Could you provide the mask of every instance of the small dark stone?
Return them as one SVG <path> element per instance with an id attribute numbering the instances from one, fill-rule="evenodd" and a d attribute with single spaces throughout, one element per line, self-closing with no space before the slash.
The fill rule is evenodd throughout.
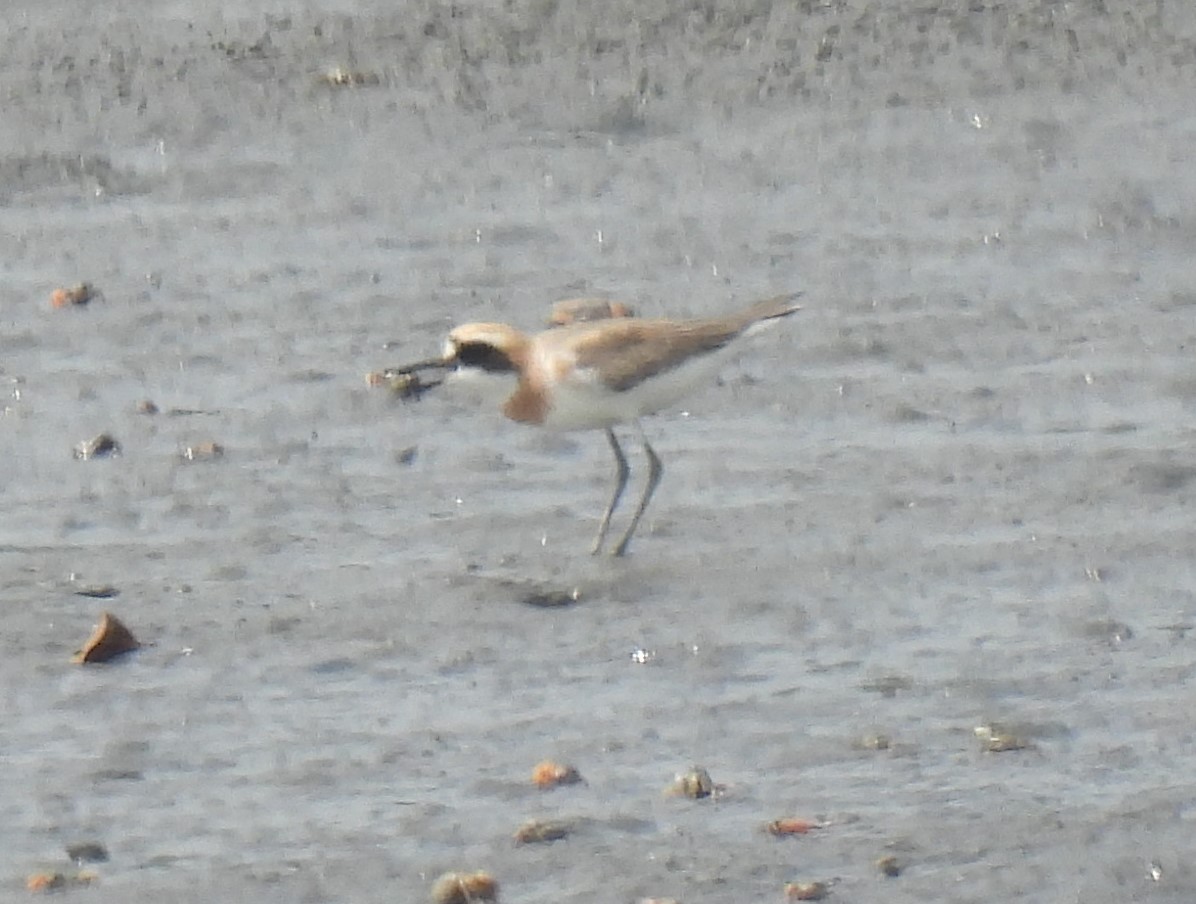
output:
<path id="1" fill-rule="evenodd" d="M 108 862 L 109 855 L 104 845 L 89 841 L 70 844 L 66 846 L 66 853 L 71 860 L 80 863 L 86 862 L 91 863 Z"/>

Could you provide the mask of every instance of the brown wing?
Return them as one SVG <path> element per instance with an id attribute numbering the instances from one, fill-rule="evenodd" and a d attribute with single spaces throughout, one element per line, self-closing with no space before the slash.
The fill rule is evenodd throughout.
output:
<path id="1" fill-rule="evenodd" d="M 650 376 L 664 372 L 692 358 L 718 350 L 758 321 L 786 316 L 800 309 L 793 302 L 797 294 L 775 297 L 755 304 L 746 309 L 723 317 L 688 321 L 646 320 L 607 321 L 580 335 L 575 348 L 577 364 L 583 368 L 599 368 L 605 385 L 616 391 L 626 391 Z"/>
<path id="2" fill-rule="evenodd" d="M 668 370 L 697 355 L 705 354 L 721 348 L 742 331 L 743 326 L 738 323 L 730 324 L 723 321 L 702 321 L 684 322 L 631 320 L 615 324 L 609 321 L 603 329 L 582 337 L 575 347 L 577 365 L 582 368 L 598 368 L 604 385 L 615 391 L 626 391 L 645 379 Z"/>

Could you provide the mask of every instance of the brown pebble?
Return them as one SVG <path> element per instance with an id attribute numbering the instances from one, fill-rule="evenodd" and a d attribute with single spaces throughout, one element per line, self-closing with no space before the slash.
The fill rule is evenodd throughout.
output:
<path id="1" fill-rule="evenodd" d="M 582 781 L 580 774 L 573 766 L 546 759 L 535 766 L 532 775 L 532 782 L 538 787 L 546 789 L 564 785 L 575 784 Z"/>
<path id="2" fill-rule="evenodd" d="M 817 901 L 826 898 L 829 893 L 829 886 L 827 882 L 815 881 L 813 882 L 789 882 L 784 887 L 784 892 L 787 900 L 794 901 Z"/>
<path id="3" fill-rule="evenodd" d="M 102 297 L 102 293 L 89 283 L 81 283 L 72 287 L 55 289 L 52 293 L 50 301 L 53 308 L 58 309 L 76 306 L 83 306 L 98 297 Z"/>
<path id="4" fill-rule="evenodd" d="M 135 409 L 138 414 L 149 415 L 155 415 L 159 413 L 159 408 L 152 400 L 144 399 L 137 402 Z"/>
<path id="5" fill-rule="evenodd" d="M 562 821 L 548 821 L 532 820 L 521 825 L 513 836 L 516 843 L 521 845 L 526 844 L 551 842 L 563 839 L 569 836 L 572 831 L 572 825 Z"/>
<path id="6" fill-rule="evenodd" d="M 101 433 L 92 439 L 79 443 L 75 448 L 74 453 L 75 459 L 87 460 L 112 456 L 120 453 L 121 449 L 120 443 L 108 433 Z"/>
<path id="7" fill-rule="evenodd" d="M 895 877 L 899 876 L 902 870 L 901 864 L 897 857 L 892 855 L 888 855 L 878 858 L 875 864 L 879 872 L 887 877 Z"/>
<path id="8" fill-rule="evenodd" d="M 72 662 L 76 664 L 107 662 L 117 656 L 138 649 L 140 645 L 132 633 L 120 620 L 110 613 L 103 612 L 99 623 L 81 650 L 72 657 Z"/>
<path id="9" fill-rule="evenodd" d="M 438 878 L 432 886 L 431 897 L 434 904 L 470 904 L 477 901 L 496 901 L 499 887 L 496 880 L 487 873 L 479 871 L 471 874 L 447 873 Z"/>
<path id="10" fill-rule="evenodd" d="M 575 298 L 562 300 L 553 304 L 548 321 L 549 326 L 557 327 L 571 324 L 598 320 L 635 317 L 632 308 L 622 302 L 595 298 Z"/>

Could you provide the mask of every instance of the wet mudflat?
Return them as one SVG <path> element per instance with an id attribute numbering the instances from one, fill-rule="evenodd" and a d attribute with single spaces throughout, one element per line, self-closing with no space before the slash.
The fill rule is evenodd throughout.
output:
<path id="1" fill-rule="evenodd" d="M 826 883 L 829 901 L 1192 900 L 1193 721 L 1196 268 L 1195 15 L 1179 4 L 828 4 L 444 4 L 154 4 L 134 17 L 120 5 L 15 4 L 2 45 L 0 419 L 0 737 L 7 791 L 0 799 L 0 886 L 16 897 L 39 870 L 63 872 L 62 895 L 101 901 L 422 901 L 442 873 L 493 875 L 504 901 L 784 901 L 787 889 Z M 805 305 L 683 409 L 645 424 L 667 471 L 628 560 L 586 556 L 611 473 L 601 434 L 541 435 L 433 393 L 415 404 L 365 384 L 366 373 L 435 353 L 450 325 L 480 318 L 537 327 L 557 299 L 588 294 L 624 299 L 642 316 L 705 315 L 797 288 Z M 142 647 L 103 665 L 70 663 L 105 610 L 126 623 Z M 537 788 L 531 770 L 547 757 L 574 766 L 584 781 Z M 711 794 L 665 793 L 696 765 L 711 778 Z M 83 304 L 54 302 L 83 283 L 100 292 Z M 769 832 L 782 819 L 811 831 Z"/>

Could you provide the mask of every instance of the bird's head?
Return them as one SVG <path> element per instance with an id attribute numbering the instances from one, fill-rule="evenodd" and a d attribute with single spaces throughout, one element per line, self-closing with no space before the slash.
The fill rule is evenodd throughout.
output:
<path id="1" fill-rule="evenodd" d="M 464 395 L 477 397 L 482 402 L 501 402 L 514 390 L 527 353 L 528 339 L 526 335 L 508 325 L 493 323 L 469 323 L 454 328 L 447 337 L 441 357 L 386 371 L 391 378 L 405 377 L 410 380 L 412 388 L 408 395 L 415 397 L 436 386 L 446 384 L 461 388 Z M 439 374 L 433 378 L 424 374 Z"/>

